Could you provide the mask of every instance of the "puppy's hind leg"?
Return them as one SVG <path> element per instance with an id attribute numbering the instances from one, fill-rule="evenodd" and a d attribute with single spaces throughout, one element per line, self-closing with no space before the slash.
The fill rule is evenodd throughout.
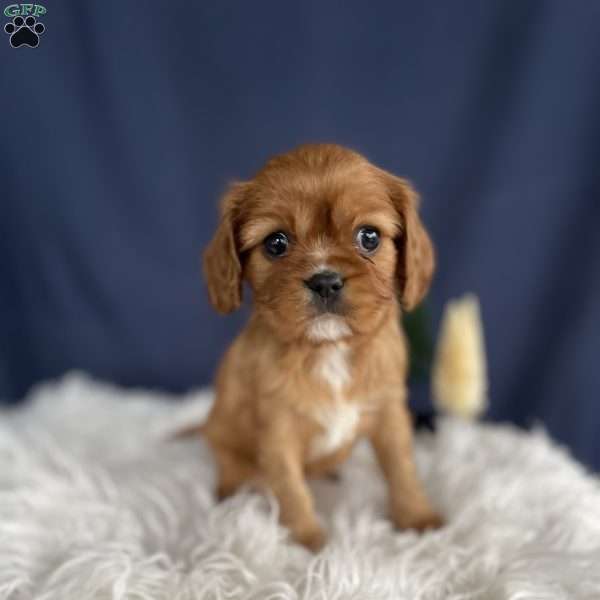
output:
<path id="1" fill-rule="evenodd" d="M 331 481 L 341 481 L 341 476 L 339 470 L 340 464 L 346 461 L 352 450 L 352 444 L 346 444 L 338 450 L 307 465 L 305 469 L 307 476 L 311 478 L 325 478 Z"/>
<path id="2" fill-rule="evenodd" d="M 255 465 L 250 460 L 227 448 L 221 446 L 213 447 L 213 449 L 216 459 L 218 471 L 218 481 L 216 491 L 216 495 L 219 501 L 221 501 L 233 495 L 243 485 L 257 480 L 257 470 Z"/>

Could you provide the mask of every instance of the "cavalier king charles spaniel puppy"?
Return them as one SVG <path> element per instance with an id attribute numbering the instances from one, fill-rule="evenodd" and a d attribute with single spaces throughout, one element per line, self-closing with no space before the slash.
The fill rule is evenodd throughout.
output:
<path id="1" fill-rule="evenodd" d="M 252 180 L 233 184 L 223 199 L 219 226 L 204 255 L 204 271 L 211 302 L 219 313 L 228 313 L 240 307 L 244 281 L 252 291 L 253 305 L 249 321 L 225 355 L 218 370 L 215 402 L 202 430 L 218 465 L 218 497 L 226 498 L 244 484 L 259 481 L 266 485 L 278 500 L 281 520 L 296 541 L 315 551 L 322 546 L 326 538 L 315 512 L 306 477 L 329 475 L 349 454 L 358 437 L 368 437 L 389 487 L 390 518 L 397 527 L 421 530 L 440 526 L 442 522 L 426 496 L 413 462 L 411 418 L 407 406 L 407 343 L 401 327 L 401 310 L 410 311 L 426 295 L 434 269 L 433 246 L 418 214 L 418 196 L 408 182 L 373 165 L 359 154 L 335 144 L 305 145 L 269 160 Z"/>

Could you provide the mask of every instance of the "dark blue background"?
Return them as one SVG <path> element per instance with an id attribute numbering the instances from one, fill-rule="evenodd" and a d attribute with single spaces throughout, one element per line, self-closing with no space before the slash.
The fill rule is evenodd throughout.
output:
<path id="1" fill-rule="evenodd" d="M 600 4 L 595 0 L 505 2 L 348 2 L 81 2 L 46 2 L 45 31 L 38 49 L 10 48 L 7 36 L 0 40 L 1 97 L 0 296 L 0 396 L 12 401 L 23 396 L 32 384 L 76 367 L 124 384 L 182 389 L 209 382 L 217 359 L 244 317 L 217 318 L 207 304 L 199 272 L 199 254 L 215 226 L 217 200 L 229 179 L 248 177 L 270 155 L 305 141 L 333 141 L 354 147 L 382 166 L 413 179 L 423 194 L 425 219 L 439 248 L 439 270 L 430 300 L 436 320 L 446 299 L 470 289 L 480 295 L 487 332 L 492 398 L 491 417 L 527 424 L 538 419 L 588 463 L 600 467 L 598 342 L 600 329 Z"/>

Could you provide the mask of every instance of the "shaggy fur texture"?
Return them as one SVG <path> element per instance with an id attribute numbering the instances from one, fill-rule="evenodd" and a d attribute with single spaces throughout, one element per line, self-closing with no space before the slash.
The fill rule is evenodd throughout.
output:
<path id="1" fill-rule="evenodd" d="M 212 496 L 215 474 L 210 454 L 201 438 L 165 443 L 165 434 L 206 414 L 210 392 L 193 393 L 179 405 L 151 392 L 127 392 L 73 375 L 60 382 L 38 388 L 25 408 L 0 418 L 0 600 L 85 600 L 89 599 L 180 600 L 230 598 L 264 600 L 444 600 L 600 599 L 600 485 L 540 431 L 528 433 L 509 427 L 443 421 L 436 436 L 417 436 L 416 457 L 428 491 L 448 520 L 445 528 L 423 534 L 395 532 L 385 516 L 385 487 L 368 445 L 359 445 L 343 468 L 341 482 L 312 482 L 317 506 L 330 532 L 329 544 L 316 556 L 290 541 L 287 530 L 278 525 L 274 501 L 246 492 L 217 505 Z"/>

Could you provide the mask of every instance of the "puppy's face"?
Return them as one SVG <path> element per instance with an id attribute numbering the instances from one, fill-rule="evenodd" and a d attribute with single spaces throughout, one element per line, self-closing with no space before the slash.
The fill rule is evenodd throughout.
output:
<path id="1" fill-rule="evenodd" d="M 235 184 L 224 198 L 221 223 L 205 255 L 205 268 L 211 300 L 219 312 L 228 312 L 238 307 L 241 299 L 241 281 L 246 279 L 253 291 L 255 308 L 279 336 L 289 341 L 304 339 L 314 342 L 333 341 L 356 334 L 365 334 L 377 327 L 399 299 L 408 310 L 419 301 L 427 290 L 433 270 L 433 253 L 430 241 L 417 215 L 415 193 L 406 182 L 375 167 L 358 154 L 334 145 L 310 145 L 271 159 L 252 181 Z"/>

